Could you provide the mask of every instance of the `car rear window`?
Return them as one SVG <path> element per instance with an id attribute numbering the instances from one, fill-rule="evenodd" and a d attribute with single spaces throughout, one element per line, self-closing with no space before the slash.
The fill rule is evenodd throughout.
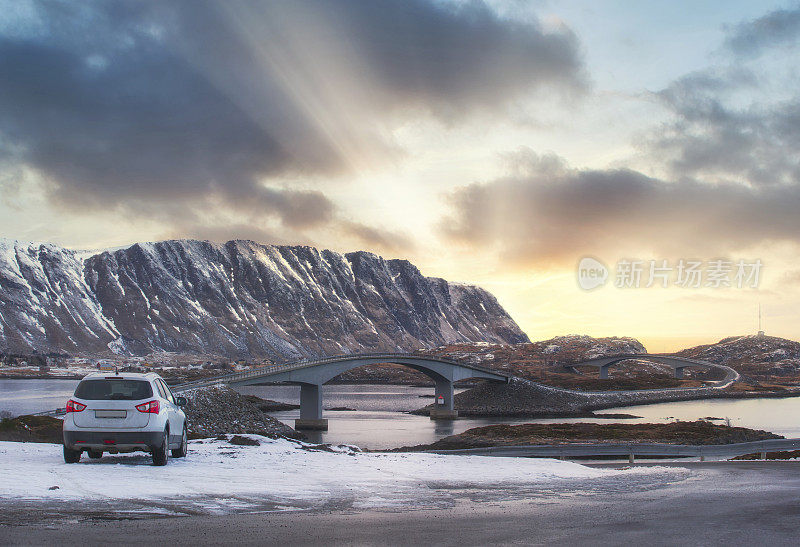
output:
<path id="1" fill-rule="evenodd" d="M 77 387 L 75 393 L 75 397 L 87 400 L 137 400 L 151 397 L 153 394 L 151 386 L 148 381 L 110 378 L 112 379 L 92 379 L 82 381 Z"/>

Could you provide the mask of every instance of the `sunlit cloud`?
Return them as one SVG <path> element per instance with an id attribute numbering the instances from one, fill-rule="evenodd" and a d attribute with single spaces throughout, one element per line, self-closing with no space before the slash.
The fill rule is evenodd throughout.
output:
<path id="1" fill-rule="evenodd" d="M 437 116 L 447 110 L 448 122 L 488 108 L 499 108 L 526 90 L 551 86 L 568 89 L 582 87 L 582 68 L 574 36 L 565 28 L 554 31 L 502 20 L 481 3 L 458 6 L 416 0 L 400 2 L 287 3 L 283 2 L 88 2 L 73 12 L 53 3 L 37 3 L 29 12 L 12 12 L 10 18 L 41 23 L 48 32 L 0 34 L 0 75 L 5 83 L 0 90 L 0 133 L 6 157 L 41 174 L 50 201 L 72 212 L 109 209 L 159 220 L 174 226 L 191 224 L 211 203 L 237 212 L 248 222 L 264 225 L 264 217 L 276 218 L 286 230 L 295 231 L 333 221 L 337 207 L 325 194 L 325 181 L 372 172 L 405 155 L 392 138 L 392 130 L 415 116 Z"/>

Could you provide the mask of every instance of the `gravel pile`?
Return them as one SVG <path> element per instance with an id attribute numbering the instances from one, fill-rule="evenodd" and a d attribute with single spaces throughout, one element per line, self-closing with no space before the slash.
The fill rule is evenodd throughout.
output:
<path id="1" fill-rule="evenodd" d="M 179 394 L 187 398 L 189 404 L 184 409 L 187 416 L 189 436 L 193 438 L 211 437 L 224 434 L 257 434 L 272 438 L 285 437 L 297 439 L 305 438 L 302 434 L 263 412 L 247 398 L 224 384 L 184 391 Z"/>
<path id="2" fill-rule="evenodd" d="M 461 415 L 553 416 L 586 414 L 590 411 L 589 407 L 590 399 L 587 395 L 573 391 L 550 387 L 520 378 L 511 378 L 508 384 L 487 383 L 456 395 L 454 399 L 455 407 Z"/>

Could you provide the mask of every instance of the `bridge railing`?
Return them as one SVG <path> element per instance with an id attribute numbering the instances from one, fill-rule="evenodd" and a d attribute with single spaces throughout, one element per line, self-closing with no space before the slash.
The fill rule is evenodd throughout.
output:
<path id="1" fill-rule="evenodd" d="M 709 386 L 715 389 L 720 389 L 725 388 L 740 378 L 740 374 L 734 369 L 728 366 L 701 360 L 667 354 L 653 354 L 645 353 L 635 354 L 622 353 L 614 355 L 608 355 L 576 363 L 559 365 L 559 367 L 567 370 L 584 365 L 601 367 L 610 366 L 616 363 L 626 360 L 649 360 L 654 363 L 659 363 L 667 366 L 671 366 L 676 370 L 683 367 L 676 364 L 665 363 L 661 360 L 667 360 L 677 361 L 688 366 L 693 366 L 702 367 L 708 370 L 716 369 L 721 370 L 725 373 L 725 377 L 721 380 L 708 382 Z M 663 388 L 668 389 L 682 390 L 688 388 Z M 599 361 L 607 361 L 603 364 L 595 364 Z"/>
<path id="2" fill-rule="evenodd" d="M 299 369 L 354 359 L 387 359 L 387 363 L 393 359 L 410 358 L 425 359 L 449 364 L 503 377 L 509 377 L 505 373 L 484 367 L 464 363 L 451 359 L 427 354 L 415 353 L 369 353 L 365 354 L 352 354 L 335 356 L 316 359 L 308 359 L 282 364 L 269 365 L 242 372 L 228 374 L 181 384 L 175 386 L 171 389 L 176 392 L 221 383 L 227 383 L 250 379 L 268 375 L 273 373 Z"/>

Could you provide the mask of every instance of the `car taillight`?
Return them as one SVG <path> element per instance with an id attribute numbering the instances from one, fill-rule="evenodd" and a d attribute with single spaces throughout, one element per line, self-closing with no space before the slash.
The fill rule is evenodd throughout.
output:
<path id="1" fill-rule="evenodd" d="M 83 404 L 73 400 L 69 400 L 66 404 L 66 413 L 73 412 L 79 412 L 83 411 L 87 406 Z"/>
<path id="2" fill-rule="evenodd" d="M 150 413 L 159 414 L 159 403 L 156 399 L 148 402 L 137 405 L 135 407 L 139 412 L 146 413 Z"/>

